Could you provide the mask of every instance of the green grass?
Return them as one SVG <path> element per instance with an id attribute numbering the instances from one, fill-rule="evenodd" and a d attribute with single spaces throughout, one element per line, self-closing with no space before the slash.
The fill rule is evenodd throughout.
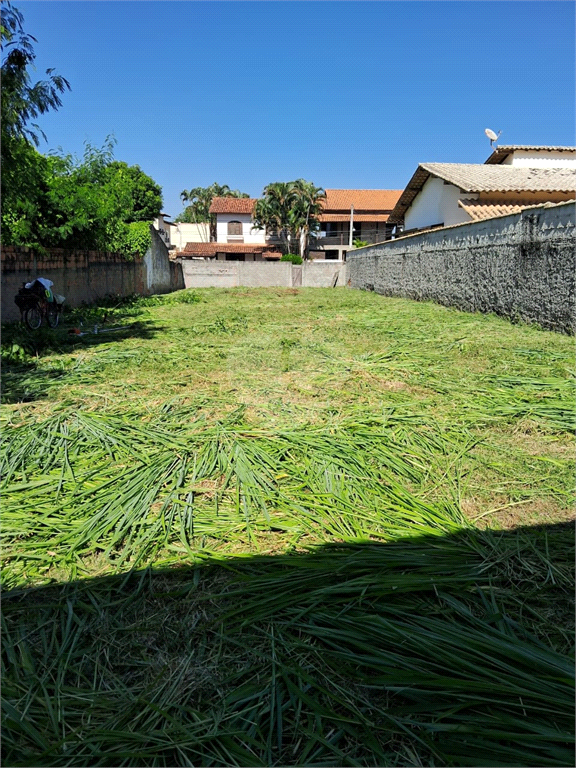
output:
<path id="1" fill-rule="evenodd" d="M 448 765 L 571 765 L 573 760 L 573 523 L 574 346 L 568 337 L 486 316 L 348 290 L 210 289 L 73 310 L 62 329 L 32 333 L 7 325 L 3 335 L 3 411 L 4 765 Z M 71 335 L 66 327 L 91 328 L 124 330 Z"/>

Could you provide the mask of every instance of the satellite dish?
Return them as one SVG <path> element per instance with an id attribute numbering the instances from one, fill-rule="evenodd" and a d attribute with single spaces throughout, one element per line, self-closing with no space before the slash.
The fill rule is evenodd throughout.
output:
<path id="1" fill-rule="evenodd" d="M 490 139 L 490 145 L 493 146 L 493 141 L 497 141 L 502 132 L 503 131 L 499 131 L 497 135 L 493 130 L 487 128 L 485 131 L 486 136 Z"/>

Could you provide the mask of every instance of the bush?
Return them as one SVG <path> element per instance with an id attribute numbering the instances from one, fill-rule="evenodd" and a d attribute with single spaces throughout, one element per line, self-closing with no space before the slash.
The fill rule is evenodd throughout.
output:
<path id="1" fill-rule="evenodd" d="M 121 223 L 119 229 L 111 239 L 111 249 L 121 254 L 128 259 L 132 259 L 135 255 L 144 256 L 151 243 L 150 222 L 138 222 L 126 223 Z"/>
<path id="2" fill-rule="evenodd" d="M 290 262 L 295 265 L 301 265 L 303 262 L 302 258 L 298 255 L 289 253 L 282 256 L 280 260 L 284 262 Z"/>

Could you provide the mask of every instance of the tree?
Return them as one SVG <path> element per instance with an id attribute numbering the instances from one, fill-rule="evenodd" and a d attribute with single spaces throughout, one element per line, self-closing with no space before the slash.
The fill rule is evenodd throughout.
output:
<path id="1" fill-rule="evenodd" d="M 24 138 L 37 146 L 39 142 L 38 134 L 45 135 L 37 124 L 30 124 L 30 120 L 34 119 L 52 109 L 58 109 L 62 104 L 59 94 L 70 89 L 70 85 L 65 78 L 54 73 L 53 69 L 46 70 L 49 79 L 32 84 L 28 69 L 36 59 L 31 41 L 37 42 L 35 38 L 25 33 L 23 27 L 23 14 L 9 2 L 3 2 L 0 14 L 0 38 L 2 53 L 1 76 L 1 119 L 2 163 L 6 160 L 12 140 Z"/>
<path id="2" fill-rule="evenodd" d="M 2 2 L 0 36 L 2 55 L 1 111 L 2 239 L 4 244 L 23 245 L 39 248 L 50 246 L 117 251 L 130 255 L 142 248 L 149 234 L 147 224 L 160 213 L 162 203 L 161 188 L 137 166 L 113 160 L 114 138 L 108 137 L 103 148 L 95 148 L 86 142 L 84 157 L 80 160 L 62 153 L 44 156 L 36 150 L 42 131 L 32 120 L 51 109 L 58 109 L 62 104 L 59 94 L 70 88 L 69 83 L 51 69 L 47 70 L 48 79 L 32 84 L 28 70 L 35 58 L 32 43 L 36 39 L 24 32 L 22 14 L 8 2 Z"/>
<path id="3" fill-rule="evenodd" d="M 160 215 L 162 207 L 162 189 L 153 179 L 142 171 L 138 165 L 130 166 L 120 161 L 113 161 L 106 166 L 105 176 L 112 185 L 122 185 L 127 188 L 130 200 L 129 210 L 126 210 L 123 216 L 123 220 L 128 223 L 141 221 L 146 222 L 151 222 Z"/>
<path id="4" fill-rule="evenodd" d="M 286 253 L 290 253 L 293 236 L 291 214 L 292 209 L 296 202 L 294 182 L 276 182 L 268 185 L 264 188 L 263 197 L 256 202 L 253 214 L 253 221 L 255 229 L 265 229 L 269 234 L 276 233 L 282 241 L 282 250 Z"/>
<path id="5" fill-rule="evenodd" d="M 47 160 L 33 148 L 39 144 L 39 133 L 45 138 L 41 129 L 30 121 L 52 109 L 58 109 L 62 104 L 59 94 L 70 88 L 68 81 L 54 73 L 52 69 L 47 70 L 48 79 L 32 84 L 28 69 L 35 59 L 32 43 L 36 39 L 24 32 L 22 14 L 9 2 L 3 2 L 0 11 L 1 82 L 0 147 L 2 210 L 2 239 L 4 243 L 36 242 L 32 221 L 38 217 L 43 207 L 46 190 Z"/>
<path id="6" fill-rule="evenodd" d="M 254 224 L 255 228 L 277 233 L 281 239 L 283 253 L 290 253 L 293 240 L 299 241 L 300 254 L 303 259 L 307 257 L 309 233 L 319 228 L 319 216 L 322 209 L 322 201 L 325 196 L 324 190 L 302 179 L 290 182 L 278 182 L 267 185 L 264 190 L 263 197 L 256 203 L 253 215 Z"/>
<path id="7" fill-rule="evenodd" d="M 317 187 L 312 183 L 303 179 L 299 179 L 294 182 L 295 200 L 290 215 L 290 222 L 292 230 L 296 232 L 298 236 L 300 249 L 300 255 L 303 260 L 308 257 L 309 239 L 310 233 L 320 230 L 320 217 L 322 210 L 322 203 L 326 196 L 325 192 L 321 187 Z"/>
<path id="8" fill-rule="evenodd" d="M 249 198 L 249 195 L 238 190 L 233 190 L 227 185 L 220 185 L 215 182 L 208 187 L 198 187 L 187 190 L 183 190 L 180 196 L 183 202 L 188 202 L 189 204 L 185 209 L 175 220 L 176 222 L 197 223 L 210 223 L 210 240 L 216 240 L 216 217 L 210 213 L 210 207 L 214 198 L 219 197 Z"/>

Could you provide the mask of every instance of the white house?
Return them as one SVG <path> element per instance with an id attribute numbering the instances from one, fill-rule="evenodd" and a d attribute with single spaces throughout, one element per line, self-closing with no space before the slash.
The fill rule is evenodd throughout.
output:
<path id="1" fill-rule="evenodd" d="M 202 243 L 206 243 L 210 241 L 210 225 L 206 222 L 196 223 L 174 222 L 170 228 L 170 245 L 178 250 L 182 250 L 188 242 Z"/>
<path id="2" fill-rule="evenodd" d="M 367 190 L 327 189 L 320 216 L 320 232 L 310 240 L 310 257 L 317 260 L 345 260 L 347 251 L 351 248 L 354 238 L 373 243 L 382 241 L 386 238 L 388 218 L 402 192 L 401 190 Z M 279 236 L 254 228 L 252 214 L 257 200 L 250 198 L 217 197 L 213 199 L 209 213 L 216 215 L 216 242 L 188 242 L 181 254 L 186 258 L 216 258 L 220 260 L 272 260 L 281 258 Z"/>
<path id="3" fill-rule="evenodd" d="M 188 241 L 183 249 L 178 255 L 184 258 L 193 258 L 214 259 L 222 261 L 266 261 L 279 260 L 282 254 L 278 251 L 275 243 L 268 238 L 263 230 L 258 230 L 253 227 L 252 215 L 256 199 L 248 198 L 214 197 L 209 211 L 216 216 L 216 240 L 211 242 L 207 241 L 198 242 Z"/>
<path id="4" fill-rule="evenodd" d="M 525 146 L 503 146 L 495 150 L 484 164 L 421 163 L 390 214 L 389 223 L 397 226 L 397 235 L 403 226 L 403 234 L 478 220 L 517 212 L 529 206 L 573 200 L 576 193 L 576 147 Z"/>
<path id="5" fill-rule="evenodd" d="M 164 218 L 171 215 L 164 213 L 160 213 L 157 218 L 154 219 L 153 224 L 154 227 L 158 232 L 167 247 L 170 246 L 171 239 L 171 235 L 170 231 L 173 226 L 172 222 L 168 221 Z"/>

